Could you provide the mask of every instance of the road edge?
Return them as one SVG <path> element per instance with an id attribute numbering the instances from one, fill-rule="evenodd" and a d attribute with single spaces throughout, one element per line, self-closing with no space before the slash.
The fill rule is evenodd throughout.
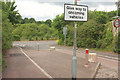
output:
<path id="1" fill-rule="evenodd" d="M 101 65 L 100 61 L 99 63 L 98 61 L 96 68 L 95 66 L 95 71 L 92 75 L 91 78 L 95 78 L 99 69 L 99 68 Z"/>

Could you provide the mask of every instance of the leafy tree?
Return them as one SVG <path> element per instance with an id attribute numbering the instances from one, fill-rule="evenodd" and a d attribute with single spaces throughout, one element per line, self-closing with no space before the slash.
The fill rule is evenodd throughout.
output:
<path id="1" fill-rule="evenodd" d="M 96 19 L 98 23 L 103 24 L 107 23 L 108 18 L 107 17 L 106 15 L 102 14 L 100 14 Z"/>
<path id="2" fill-rule="evenodd" d="M 27 23 L 29 23 L 29 19 L 28 18 L 24 18 L 22 22 L 22 24 Z"/>
<path id="3" fill-rule="evenodd" d="M 38 25 L 42 24 L 42 22 L 40 21 L 36 21 L 37 26 Z"/>
<path id="4" fill-rule="evenodd" d="M 2 49 L 5 50 L 11 48 L 12 44 L 12 33 L 13 27 L 11 23 L 9 22 L 8 15 L 4 10 L 3 8 L 2 15 L 2 23 L 3 21 L 2 26 Z"/>
<path id="5" fill-rule="evenodd" d="M 79 44 L 78 47 L 82 47 L 95 48 L 96 47 L 96 43 L 99 36 L 99 34 L 97 30 L 97 26 L 98 28 L 99 26 L 98 27 L 96 21 L 92 20 L 87 21 L 89 22 L 84 23 L 82 27 L 81 26 L 77 28 L 79 29 L 77 30 L 81 30 L 79 31 L 78 32 L 78 36 L 80 37 L 77 37 L 78 43 Z"/>
<path id="6" fill-rule="evenodd" d="M 62 16 L 58 15 L 57 15 L 55 19 L 53 20 L 52 25 L 53 27 L 59 30 L 62 30 L 64 26 L 70 23 L 69 21 L 64 21 L 64 14 L 60 15 Z"/>
<path id="7" fill-rule="evenodd" d="M 45 21 L 45 25 L 46 23 L 50 28 L 51 26 L 52 21 L 49 19 Z"/>
<path id="8" fill-rule="evenodd" d="M 3 2 L 2 4 L 2 8 L 8 16 L 8 18 L 12 24 L 15 24 L 20 23 L 22 17 L 21 16 L 18 12 L 18 9 L 16 12 L 15 10 L 17 6 L 16 7 L 15 2 L 7 1 L 8 2 Z M 15 5 L 15 6 L 14 7 L 14 5 Z"/>
<path id="9" fill-rule="evenodd" d="M 34 18 L 30 18 L 29 21 L 29 23 L 35 23 L 36 22 Z"/>
<path id="10" fill-rule="evenodd" d="M 21 23 L 23 24 L 28 23 L 36 23 L 35 19 L 33 18 L 27 19 L 29 18 L 24 18 Z"/>
<path id="11" fill-rule="evenodd" d="M 34 23 L 29 23 L 25 24 L 22 24 L 17 27 L 13 32 L 14 38 L 14 40 L 19 40 L 20 37 L 20 40 L 42 40 L 46 39 L 44 40 L 48 39 L 47 40 L 51 38 L 52 39 L 53 39 L 57 36 L 56 33 L 57 35 L 57 30 L 56 29 L 52 27 L 50 28 L 48 25 L 44 24 L 38 25 Z"/>

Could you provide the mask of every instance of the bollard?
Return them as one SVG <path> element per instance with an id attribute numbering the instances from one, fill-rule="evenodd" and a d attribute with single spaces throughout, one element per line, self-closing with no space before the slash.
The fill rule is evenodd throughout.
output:
<path id="1" fill-rule="evenodd" d="M 39 52 L 39 47 L 40 47 L 38 42 L 38 50 Z"/>
<path id="2" fill-rule="evenodd" d="M 28 49 L 28 45 L 25 46 L 26 50 Z"/>
<path id="3" fill-rule="evenodd" d="M 90 50 L 86 49 L 85 60 L 85 65 L 83 66 L 88 67 L 88 57 L 89 51 Z"/>

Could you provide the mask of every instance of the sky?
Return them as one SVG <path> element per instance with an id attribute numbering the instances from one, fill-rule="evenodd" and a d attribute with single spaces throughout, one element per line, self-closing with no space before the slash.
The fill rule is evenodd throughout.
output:
<path id="1" fill-rule="evenodd" d="M 49 19 L 53 20 L 56 16 L 57 15 L 59 14 L 60 16 L 63 12 L 64 14 L 64 5 L 65 3 L 74 4 L 74 0 L 15 0 L 16 3 L 15 3 L 17 6 L 16 10 L 18 10 L 18 11 L 24 19 L 25 17 L 30 18 L 35 18 L 36 21 L 42 21 L 42 20 L 44 21 L 48 19 Z M 87 5 L 89 10 L 95 11 L 94 10 L 96 9 L 98 11 L 105 11 L 109 12 L 110 11 L 117 10 L 117 8 L 115 4 L 115 2 L 118 0 L 80 0 L 79 2 L 78 0 L 78 5 Z"/>

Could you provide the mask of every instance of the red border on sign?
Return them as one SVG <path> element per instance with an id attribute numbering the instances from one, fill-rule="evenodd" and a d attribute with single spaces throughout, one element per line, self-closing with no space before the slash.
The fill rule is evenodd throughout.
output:
<path id="1" fill-rule="evenodd" d="M 120 25 L 120 23 L 117 27 L 116 25 L 117 24 L 115 24 L 117 20 L 120 22 L 120 20 L 118 19 L 115 19 L 114 24 L 114 25 L 117 29 Z"/>

